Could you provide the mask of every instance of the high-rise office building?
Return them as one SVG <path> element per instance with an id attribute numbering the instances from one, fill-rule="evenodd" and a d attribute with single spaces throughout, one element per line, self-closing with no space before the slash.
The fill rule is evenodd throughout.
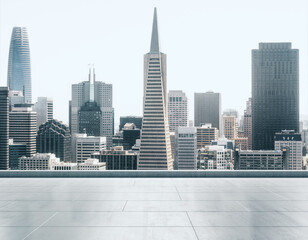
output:
<path id="1" fill-rule="evenodd" d="M 7 170 L 9 166 L 9 91 L 8 87 L 0 87 L 0 170 Z"/>
<path id="2" fill-rule="evenodd" d="M 9 114 L 9 138 L 12 139 L 16 143 L 25 143 L 27 146 L 26 157 L 30 157 L 36 153 L 36 112 L 33 112 L 32 108 L 32 104 L 22 104 L 20 105 L 16 105 Z"/>
<path id="3" fill-rule="evenodd" d="M 119 131 L 121 131 L 123 129 L 125 124 L 128 123 L 134 123 L 136 127 L 136 128 L 141 129 L 142 127 L 142 117 L 136 116 L 122 116 L 121 118 L 120 116 L 120 120 Z"/>
<path id="4" fill-rule="evenodd" d="M 175 137 L 175 169 L 178 170 L 196 170 L 197 168 L 197 132 L 195 127 L 183 127 L 179 126 L 176 130 Z"/>
<path id="5" fill-rule="evenodd" d="M 53 119 L 53 101 L 51 98 L 43 97 L 38 97 L 37 102 L 34 104 L 33 109 L 37 114 L 37 130 L 39 129 L 40 125 L 41 125 Z"/>
<path id="6" fill-rule="evenodd" d="M 166 63 L 166 55 L 160 51 L 159 44 L 157 20 L 156 7 L 154 13 L 151 44 L 150 52 L 144 55 L 144 81 L 143 118 L 141 138 L 140 153 L 138 169 L 148 170 L 152 169 L 161 170 L 173 170 L 173 162 L 171 150 L 169 128 L 167 114 L 167 94 Z"/>
<path id="7" fill-rule="evenodd" d="M 36 138 L 36 149 L 38 153 L 53 153 L 58 158 L 62 161 L 72 161 L 72 150 L 71 135 L 68 126 L 59 121 L 53 119 L 41 125 L 40 125 Z"/>
<path id="8" fill-rule="evenodd" d="M 301 133 L 297 133 L 293 130 L 283 130 L 280 132 L 275 134 L 274 139 L 275 146 L 275 150 L 280 150 L 285 147 L 287 147 L 289 151 L 289 166 L 288 170 L 302 170 L 303 163 L 302 150 L 302 146 L 303 146 L 302 142 Z"/>
<path id="9" fill-rule="evenodd" d="M 168 94 L 168 111 L 169 129 L 172 133 L 173 132 L 175 131 L 177 127 L 181 126 L 186 127 L 188 126 L 188 101 L 186 95 L 183 91 L 170 90 Z"/>
<path id="10" fill-rule="evenodd" d="M 29 43 L 27 29 L 24 27 L 14 27 L 12 32 L 11 39 L 9 54 L 8 67 L 8 77 L 7 75 L 8 86 L 10 90 L 16 90 L 22 92 L 24 98 L 23 103 L 32 103 L 31 73 L 30 52 Z"/>
<path id="11" fill-rule="evenodd" d="M 251 98 L 249 98 L 249 99 L 246 103 L 246 108 L 244 112 L 244 118 L 243 122 L 244 128 L 244 138 L 245 136 L 248 140 L 248 150 L 251 150 L 252 148 L 252 120 L 251 103 Z"/>
<path id="12" fill-rule="evenodd" d="M 233 116 L 223 115 L 223 132 L 224 136 L 228 139 L 233 140 L 237 137 L 237 126 L 236 122 L 237 120 L 235 116 Z"/>
<path id="13" fill-rule="evenodd" d="M 213 128 L 214 127 L 218 129 L 218 130 L 222 130 L 220 129 L 221 119 L 221 97 L 220 93 L 208 92 L 204 93 L 195 93 L 194 96 L 194 115 L 195 127 L 199 127 L 203 124 L 211 123 Z"/>
<path id="14" fill-rule="evenodd" d="M 105 136 L 107 139 L 107 147 L 112 147 L 112 138 L 114 131 L 114 112 L 112 100 L 112 84 L 108 84 L 95 80 L 95 73 L 94 68 L 90 68 L 89 77 L 89 81 L 87 81 L 72 85 L 72 99 L 70 102 L 70 107 L 69 111 L 70 119 L 70 129 L 73 138 L 76 133 L 82 133 L 86 132 L 88 135 L 99 136 Z"/>
<path id="15" fill-rule="evenodd" d="M 298 49 L 291 49 L 291 43 L 260 43 L 258 50 L 252 50 L 252 148 L 255 150 L 274 150 L 274 134 L 285 129 L 299 131 L 299 54 Z"/>
<path id="16" fill-rule="evenodd" d="M 214 141 L 218 139 L 218 132 L 217 128 L 211 126 L 213 125 L 210 124 L 203 124 L 202 126 L 198 127 L 197 128 L 197 148 L 200 149 L 206 146 L 208 146 L 212 144 L 212 141 Z"/>

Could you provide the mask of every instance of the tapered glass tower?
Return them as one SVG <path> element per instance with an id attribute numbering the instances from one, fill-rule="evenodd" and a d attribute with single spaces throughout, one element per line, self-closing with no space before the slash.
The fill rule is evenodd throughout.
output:
<path id="1" fill-rule="evenodd" d="M 31 72 L 30 53 L 28 36 L 26 27 L 14 27 L 12 33 L 10 46 L 8 66 L 8 75 L 7 80 L 10 91 L 14 90 L 22 92 L 24 99 L 24 103 L 32 103 L 31 76 Z"/>
<path id="2" fill-rule="evenodd" d="M 172 158 L 168 120 L 167 114 L 166 91 L 167 93 L 166 66 L 166 55 L 160 52 L 159 43 L 156 8 L 155 7 L 154 12 L 152 34 L 150 52 L 144 55 L 144 88 L 143 111 L 143 118 L 141 140 L 139 161 L 138 165 L 138 169 L 145 170 L 173 170 L 173 162 Z"/>

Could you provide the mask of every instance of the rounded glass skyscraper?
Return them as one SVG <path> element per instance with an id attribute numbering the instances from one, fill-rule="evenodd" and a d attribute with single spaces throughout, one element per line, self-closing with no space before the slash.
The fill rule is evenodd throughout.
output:
<path id="1" fill-rule="evenodd" d="M 14 27 L 12 33 L 10 46 L 8 66 L 8 76 L 7 80 L 8 82 L 8 86 L 10 90 L 21 91 L 24 97 L 24 103 L 32 103 L 31 74 L 30 51 L 27 30 L 25 27 Z"/>

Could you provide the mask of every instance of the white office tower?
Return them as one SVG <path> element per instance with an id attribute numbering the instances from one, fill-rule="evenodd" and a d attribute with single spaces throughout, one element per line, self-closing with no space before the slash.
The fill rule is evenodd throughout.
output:
<path id="1" fill-rule="evenodd" d="M 284 147 L 287 147 L 289 151 L 288 162 L 289 162 L 289 166 L 288 170 L 302 170 L 303 165 L 302 148 L 302 141 L 301 134 L 297 133 L 293 130 L 284 130 L 279 133 L 276 133 L 274 137 L 275 146 L 275 150 L 280 150 Z"/>
<path id="2" fill-rule="evenodd" d="M 73 140 L 74 149 L 73 150 L 73 156 L 75 160 L 78 164 L 83 162 L 89 158 L 90 158 L 92 153 L 100 151 L 106 148 L 106 137 L 87 136 L 87 134 L 76 134 Z"/>
<path id="3" fill-rule="evenodd" d="M 60 163 L 60 159 L 58 158 L 56 158 L 55 154 L 47 153 L 38 153 L 30 157 L 26 157 L 24 156 L 19 158 L 19 170 L 53 170 L 53 166 L 54 164 L 58 164 Z"/>
<path id="4" fill-rule="evenodd" d="M 166 75 L 166 55 L 159 50 L 159 45 L 157 21 L 156 9 L 155 7 L 154 14 L 153 25 L 150 52 L 144 55 L 144 88 L 143 111 L 143 118 L 141 139 L 140 154 L 138 166 L 138 169 L 143 170 L 173 170 L 173 161 L 172 157 L 167 112 L 166 91 L 167 84 Z"/>
<path id="5" fill-rule="evenodd" d="M 37 114 L 37 131 L 39 127 L 39 126 L 53 119 L 53 101 L 51 98 L 43 97 L 38 97 L 37 102 L 34 104 L 33 109 Z"/>
<path id="6" fill-rule="evenodd" d="M 19 143 L 26 144 L 26 156 L 29 157 L 33 156 L 36 152 L 36 120 L 37 116 L 35 111 L 34 113 L 32 109 L 32 104 L 20 104 L 17 108 L 15 104 L 15 106 L 9 114 L 9 139 L 13 139 L 14 143 Z"/>
<path id="7" fill-rule="evenodd" d="M 89 136 L 102 136 L 106 137 L 107 141 L 107 146 L 108 148 L 112 146 L 112 138 L 114 131 L 114 113 L 112 97 L 112 84 L 107 84 L 100 81 L 96 81 L 95 69 L 90 67 L 89 74 L 89 80 L 72 85 L 72 100 L 70 101 L 69 112 L 70 130 L 73 137 L 77 133 L 82 133 L 86 132 Z"/>
<path id="8" fill-rule="evenodd" d="M 175 138 L 175 169 L 178 170 L 196 170 L 197 168 L 197 161 L 196 163 L 197 155 L 197 131 L 195 127 L 178 127 L 176 131 Z"/>
<path id="9" fill-rule="evenodd" d="M 188 126 L 188 103 L 186 95 L 183 91 L 170 90 L 168 94 L 168 116 L 170 132 L 174 132 L 175 131 L 177 127 L 181 126 L 185 127 Z"/>

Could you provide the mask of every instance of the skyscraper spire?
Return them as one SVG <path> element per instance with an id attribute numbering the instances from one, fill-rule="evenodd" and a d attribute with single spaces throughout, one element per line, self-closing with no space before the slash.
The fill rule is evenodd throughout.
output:
<path id="1" fill-rule="evenodd" d="M 92 64 L 91 66 L 90 64 L 89 73 L 89 102 L 94 102 L 94 91 L 95 75 L 95 71 L 94 64 Z"/>
<path id="2" fill-rule="evenodd" d="M 159 52 L 159 45 L 157 23 L 156 8 L 154 14 L 151 47 L 150 52 L 144 55 L 144 92 L 143 115 L 140 149 L 138 169 L 145 170 L 173 170 L 173 162 L 171 150 L 170 137 L 166 106 L 167 99 L 166 98 L 167 85 L 166 72 L 166 54 Z"/>
<path id="3" fill-rule="evenodd" d="M 157 16 L 157 12 L 155 7 L 154 10 L 153 22 L 152 31 L 152 35 L 151 40 L 150 53 L 154 54 L 158 54 L 160 52 L 159 49 L 159 40 L 158 33 Z"/>

